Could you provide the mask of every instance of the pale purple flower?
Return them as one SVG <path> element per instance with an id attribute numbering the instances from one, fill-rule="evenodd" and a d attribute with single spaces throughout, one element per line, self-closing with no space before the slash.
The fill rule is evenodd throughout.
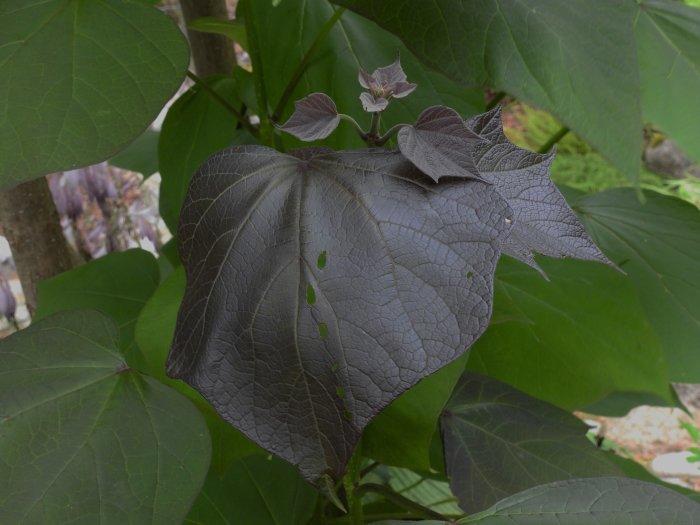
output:
<path id="1" fill-rule="evenodd" d="M 371 75 L 360 69 L 358 77 L 359 82 L 362 87 L 368 90 L 360 95 L 364 110 L 372 113 L 382 111 L 387 107 L 388 103 L 391 98 L 402 98 L 413 92 L 416 88 L 416 84 L 407 82 L 407 78 L 401 66 L 398 55 L 396 59 L 391 65 L 376 69 Z"/>

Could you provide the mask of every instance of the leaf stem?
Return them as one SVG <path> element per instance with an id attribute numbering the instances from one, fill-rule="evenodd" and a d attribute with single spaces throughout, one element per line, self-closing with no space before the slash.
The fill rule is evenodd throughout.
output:
<path id="1" fill-rule="evenodd" d="M 289 101 L 295 88 L 298 84 L 308 65 L 311 59 L 320 47 L 335 24 L 341 17 L 346 9 L 341 7 L 335 10 L 332 16 L 326 22 L 304 55 L 301 61 L 296 68 L 291 78 L 287 84 L 271 116 L 272 121 L 277 122 Z"/>
<path id="2" fill-rule="evenodd" d="M 555 144 L 557 144 L 563 137 L 567 135 L 570 130 L 567 126 L 562 126 L 543 146 L 539 148 L 538 153 L 544 154 L 549 152 Z"/>
<path id="3" fill-rule="evenodd" d="M 340 113 L 342 114 L 338 114 L 338 115 L 341 119 L 349 122 L 352 123 L 358 132 L 359 135 L 362 140 L 366 140 L 366 134 L 362 129 L 361 127 L 354 118 L 349 115 Z"/>
<path id="4" fill-rule="evenodd" d="M 407 124 L 396 124 L 389 129 L 385 134 L 375 141 L 375 146 L 381 146 L 384 144 L 396 134 L 401 127 L 408 126 Z"/>
<path id="5" fill-rule="evenodd" d="M 377 146 L 380 139 L 378 135 L 378 132 L 381 120 L 381 112 L 373 112 L 371 121 L 370 130 L 362 136 L 369 147 Z"/>
<path id="6" fill-rule="evenodd" d="M 259 131 L 259 140 L 261 144 L 271 147 L 275 147 L 275 137 L 271 123 L 269 118 L 266 87 L 262 62 L 259 37 L 250 2 L 256 0 L 247 0 L 244 2 L 240 2 L 239 7 L 243 7 L 244 12 L 243 16 L 248 42 L 248 51 L 251 58 L 253 78 L 258 106 L 258 115 L 260 120 Z"/>
<path id="7" fill-rule="evenodd" d="M 255 137 L 258 137 L 259 133 L 258 129 L 239 111 L 220 95 L 200 77 L 191 71 L 187 71 L 186 76 L 191 79 L 194 83 L 205 91 L 235 117 L 244 128 Z"/>
<path id="8" fill-rule="evenodd" d="M 362 499 L 361 493 L 358 491 L 359 487 L 357 485 L 360 479 L 362 456 L 357 448 L 349 463 L 347 472 L 343 479 L 343 483 L 345 490 L 348 503 L 348 508 L 352 525 L 362 525 L 365 523 L 363 518 Z"/>
<path id="9" fill-rule="evenodd" d="M 364 492 L 373 492 L 381 495 L 387 499 L 410 511 L 414 512 L 424 517 L 448 522 L 449 518 L 433 510 L 403 496 L 386 486 L 374 483 L 364 483 L 355 488 L 355 494 L 360 494 Z"/>

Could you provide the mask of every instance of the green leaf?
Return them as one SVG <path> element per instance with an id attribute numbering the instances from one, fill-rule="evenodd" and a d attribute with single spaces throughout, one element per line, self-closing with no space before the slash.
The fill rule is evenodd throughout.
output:
<path id="1" fill-rule="evenodd" d="M 467 359 L 466 354 L 453 363 L 424 379 L 393 402 L 373 420 L 363 434 L 361 443 L 363 455 L 370 457 L 382 463 L 421 470 L 430 470 L 430 446 L 440 414 L 465 366 Z"/>
<path id="2" fill-rule="evenodd" d="M 118 349 L 116 326 L 106 317 L 94 311 L 74 311 L 61 313 L 34 324 L 0 342 L 0 408 L 0 522 L 16 524 L 159 524 L 168 525 L 182 521 L 205 479 L 210 453 L 209 435 L 201 417 L 186 399 L 158 382 L 127 368 Z"/>
<path id="3" fill-rule="evenodd" d="M 185 282 L 185 273 L 183 267 L 179 266 L 160 285 L 142 309 L 135 326 L 135 340 L 141 352 L 142 361 L 138 363 L 140 370 L 174 388 L 191 399 L 203 414 L 210 432 L 212 444 L 212 468 L 222 476 L 230 464 L 245 456 L 262 453 L 261 449 L 222 419 L 206 400 L 184 382 L 171 379 L 165 375 L 165 362 L 174 332 L 177 313 L 184 294 Z"/>
<path id="4" fill-rule="evenodd" d="M 119 344 L 121 349 L 128 352 L 126 357 L 131 358 L 134 339 L 134 327 L 140 311 L 159 283 L 159 272 L 156 260 L 150 253 L 140 249 L 134 249 L 124 252 L 115 252 L 90 262 L 38 284 L 39 301 L 34 319 L 39 320 L 59 311 L 89 308 L 99 310 L 111 316 L 118 324 L 120 331 Z"/>
<path id="5" fill-rule="evenodd" d="M 183 266 L 179 266 L 161 283 L 143 307 L 136 322 L 134 333 L 135 341 L 140 349 L 144 360 L 143 371 L 164 382 L 171 381 L 165 374 L 165 361 L 173 337 L 177 313 L 184 294 L 185 282 L 185 274 Z"/>
<path id="6" fill-rule="evenodd" d="M 482 525 L 607 525 L 613 524 L 648 525 L 690 525 L 700 520 L 700 505 L 673 491 L 657 485 L 624 478 L 591 478 L 556 482 L 533 488 L 503 500 L 484 512 L 459 521 L 460 525 L 474 523 Z"/>
<path id="7" fill-rule="evenodd" d="M 469 90 L 422 65 L 396 37 L 351 12 L 346 12 L 334 26 L 312 59 L 279 118 L 279 122 L 285 122 L 293 110 L 292 101 L 301 99 L 313 92 L 323 92 L 334 100 L 339 112 L 353 116 L 363 127 L 369 129 L 369 116 L 363 111 L 359 96 L 362 90 L 358 80 L 359 68 L 371 71 L 394 61 L 398 50 L 409 81 L 419 84 L 417 90 L 406 98 L 392 100 L 391 107 L 381 115 L 384 130 L 396 123 L 413 123 L 420 112 L 428 106 L 442 104 L 452 107 L 465 117 L 483 111 L 483 91 L 476 89 Z M 326 2 L 282 2 L 277 8 L 264 1 L 248 2 L 258 23 L 279 42 L 295 42 L 282 54 L 276 46 L 263 46 L 261 52 L 268 99 L 274 110 L 295 70 L 323 26 L 334 13 L 334 8 Z M 339 149 L 364 146 L 354 127 L 342 122 L 337 131 L 322 143 Z M 282 136 L 285 144 L 299 146 L 300 142 L 290 137 Z"/>
<path id="8" fill-rule="evenodd" d="M 297 472 L 291 465 L 273 457 L 254 456 L 234 463 L 222 478 L 211 472 L 200 494 L 185 521 L 185 525 L 304 525 L 310 519 L 316 504 L 317 494 L 310 486 L 303 481 Z"/>
<path id="9" fill-rule="evenodd" d="M 645 192 L 646 202 L 642 205 L 633 189 L 615 189 L 580 199 L 575 205 L 595 241 L 629 276 L 629 280 L 636 290 L 650 323 L 661 343 L 672 381 L 692 383 L 700 382 L 700 361 L 698 357 L 698 342 L 700 338 L 700 275 L 698 264 L 700 249 L 700 211 L 695 207 L 679 199 L 652 192 Z"/>
<path id="10" fill-rule="evenodd" d="M 388 467 L 388 485 L 395 491 L 407 498 L 444 515 L 455 516 L 463 516 L 464 513 L 457 504 L 457 499 L 454 495 L 447 481 L 424 477 L 420 474 L 407 469 Z"/>
<path id="11" fill-rule="evenodd" d="M 109 164 L 116 167 L 135 172 L 140 173 L 146 178 L 159 171 L 158 160 L 158 143 L 160 134 L 159 132 L 148 129 L 125 149 L 110 159 Z"/>
<path id="12" fill-rule="evenodd" d="M 237 129 L 237 121 L 222 105 L 200 86 L 195 85 L 175 102 L 168 112 L 163 124 L 158 149 L 159 164 L 162 181 L 160 195 L 160 214 L 172 232 L 176 231 L 179 213 L 188 186 L 192 176 L 201 163 L 217 151 L 229 145 L 254 142 L 248 133 Z M 236 82 L 230 77 L 213 77 L 206 80 L 207 84 L 222 97 L 232 103 L 236 103 Z"/>
<path id="13" fill-rule="evenodd" d="M 213 17 L 203 17 L 192 20 L 188 25 L 188 28 L 197 31 L 224 35 L 228 38 L 237 43 L 244 49 L 248 48 L 245 24 L 239 19 L 224 20 Z"/>
<path id="14" fill-rule="evenodd" d="M 700 106 L 697 102 L 697 97 L 700 92 L 700 11 L 677 2 L 646 0 L 639 3 L 639 11 L 635 26 L 640 68 L 642 104 L 643 115 L 671 137 L 691 156 L 700 162 L 700 142 L 698 138 L 698 123 L 700 119 Z"/>
<path id="15" fill-rule="evenodd" d="M 497 0 L 481 0 L 470 2 L 455 0 L 332 0 L 376 22 L 398 36 L 426 65 L 468 86 L 487 84 L 556 115 L 566 125 L 589 142 L 630 178 L 636 180 L 639 172 L 642 135 L 638 68 L 633 28 L 635 2 L 600 0 L 570 0 L 562 3 L 545 0 L 524 0 L 516 2 Z"/>
<path id="16" fill-rule="evenodd" d="M 0 128 L 0 189 L 52 172 L 67 170 L 96 163 L 111 157 L 144 131 L 182 82 L 189 60 L 187 44 L 179 29 L 169 18 L 153 8 L 139 3 L 117 0 L 82 1 L 78 0 L 6 0 L 0 6 L 0 120 L 3 124 Z"/>
<path id="17" fill-rule="evenodd" d="M 551 279 L 549 283 L 532 270 L 513 260 L 502 258 L 496 276 L 494 312 L 489 329 L 473 347 L 468 368 L 501 380 L 531 395 L 566 409 L 575 409 L 592 404 L 613 392 L 649 392 L 673 402 L 670 392 L 668 374 L 661 349 L 638 302 L 632 283 L 623 275 L 605 266 L 594 263 L 569 260 L 537 259 L 542 268 Z"/>
<path id="18" fill-rule="evenodd" d="M 581 477 L 622 475 L 621 471 L 607 459 L 607 455 L 592 445 L 586 436 L 587 426 L 571 414 L 530 396 L 492 378 L 468 372 L 462 376 L 441 418 L 441 426 L 447 472 L 453 492 L 459 499 L 461 508 L 469 514 L 484 509 L 505 497 L 534 486 L 548 482 Z"/>

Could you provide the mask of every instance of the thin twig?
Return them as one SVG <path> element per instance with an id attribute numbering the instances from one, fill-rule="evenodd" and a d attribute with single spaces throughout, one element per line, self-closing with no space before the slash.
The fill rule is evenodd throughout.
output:
<path id="1" fill-rule="evenodd" d="M 245 129 L 255 137 L 258 137 L 259 133 L 258 129 L 250 123 L 251 122 L 202 79 L 194 73 L 190 71 L 187 71 L 187 77 L 194 81 L 196 85 L 200 86 L 203 89 L 236 118 Z"/>
<path id="2" fill-rule="evenodd" d="M 271 116 L 272 121 L 277 122 L 285 108 L 291 97 L 293 92 L 304 73 L 311 59 L 323 42 L 335 24 L 340 18 L 345 11 L 345 8 L 338 8 L 320 30 L 315 39 L 304 55 L 301 61 L 296 68 L 291 78 L 287 84 Z"/>
<path id="3" fill-rule="evenodd" d="M 564 126 L 554 134 L 538 151 L 538 153 L 544 154 L 549 152 L 555 144 L 557 144 L 563 137 L 567 135 L 570 130 L 567 126 Z"/>
<path id="4" fill-rule="evenodd" d="M 364 483 L 355 488 L 355 493 L 360 494 L 364 492 L 373 492 L 381 495 L 400 506 L 424 517 L 448 522 L 449 518 L 433 510 L 403 496 L 386 486 L 374 483 Z"/>

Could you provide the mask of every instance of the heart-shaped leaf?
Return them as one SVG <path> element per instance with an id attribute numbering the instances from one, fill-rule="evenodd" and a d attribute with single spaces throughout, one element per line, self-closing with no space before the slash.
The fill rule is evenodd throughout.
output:
<path id="1" fill-rule="evenodd" d="M 632 180 L 638 180 L 642 142 L 642 123 L 640 107 L 640 73 L 633 23 L 639 14 L 638 2 L 599 0 L 569 0 L 562 2 L 547 0 L 522 0 L 507 2 L 500 0 L 331 0 L 372 20 L 401 38 L 408 48 L 427 66 L 469 87 L 487 84 L 556 115 L 565 124 L 589 142 Z M 674 38 L 687 33 L 684 50 L 698 49 L 691 34 L 698 32 L 690 21 L 682 24 L 689 33 L 673 31 Z M 659 61 L 667 70 L 675 55 L 656 45 Z M 678 83 L 668 83 L 661 96 L 677 90 Z M 678 58 L 684 74 L 688 72 L 686 56 Z M 681 104 L 686 107 L 688 99 L 683 98 Z"/>
<path id="2" fill-rule="evenodd" d="M 556 482 L 532 488 L 505 499 L 483 512 L 458 521 L 457 525 L 598 525 L 692 525 L 700 521 L 700 505 L 670 489 L 646 482 L 622 478 L 590 478 Z M 376 525 L 412 525 L 416 521 L 381 521 Z M 421 521 L 425 525 L 449 525 L 442 521 Z"/>
<path id="3" fill-rule="evenodd" d="M 293 467 L 279 459 L 254 456 L 239 461 L 232 465 L 223 476 L 219 476 L 214 470 L 210 471 L 207 481 L 184 522 L 185 525 L 307 525 L 313 512 L 318 495 L 299 475 Z"/>
<path id="4" fill-rule="evenodd" d="M 606 456 L 585 437 L 587 426 L 571 414 L 530 396 L 488 376 L 467 372 L 462 376 L 441 418 L 441 425 L 447 473 L 454 493 L 459 499 L 461 508 L 469 514 L 484 509 L 505 497 L 542 483 L 579 477 L 623 475 L 621 470 L 607 460 Z"/>
<path id="5" fill-rule="evenodd" d="M 206 476 L 210 450 L 209 436 L 201 416 L 191 403 L 170 388 L 127 367 L 117 345 L 118 330 L 110 319 L 94 311 L 73 311 L 58 314 L 34 324 L 0 342 L 0 523 L 27 524 L 101 523 L 111 525 L 170 524 L 182 522 Z"/>
<path id="6" fill-rule="evenodd" d="M 278 128 L 302 140 L 307 141 L 319 140 L 329 136 L 336 128 L 340 120 L 335 104 L 331 98 L 322 93 L 313 93 L 302 99 L 294 102 L 295 111 L 289 120 L 283 125 Z"/>
<path id="7" fill-rule="evenodd" d="M 476 145 L 474 156 L 480 175 L 488 182 L 492 183 L 514 211 L 514 226 L 503 248 L 503 252 L 540 270 L 534 260 L 533 251 L 552 257 L 570 257 L 609 263 L 608 259 L 603 255 L 587 234 L 585 229 L 560 192 L 550 179 L 549 170 L 553 156 L 535 153 L 516 146 L 508 140 L 504 133 L 500 117 L 500 106 L 482 115 L 471 118 L 465 123 L 469 128 L 486 140 Z"/>
<path id="8" fill-rule="evenodd" d="M 178 28 L 167 16 L 150 6 L 123 0 L 82 1 L 78 0 L 52 0 L 38 1 L 11 0 L 0 3 L 0 156 L 1 162 L 0 189 L 41 175 L 97 163 L 112 156 L 141 134 L 182 82 L 189 60 L 187 44 Z"/>
<path id="9" fill-rule="evenodd" d="M 129 360 L 134 356 L 134 329 L 139 312 L 158 286 L 159 280 L 159 271 L 156 260 L 149 252 L 141 249 L 133 249 L 123 252 L 115 252 L 77 267 L 38 284 L 39 298 L 38 307 L 33 320 L 37 321 L 57 312 L 75 309 L 95 309 L 107 314 L 120 324 L 120 346 L 126 353 Z"/>
<path id="10" fill-rule="evenodd" d="M 201 392 L 227 420 L 263 447 L 300 467 L 303 476 L 313 482 L 340 478 L 363 429 L 391 401 L 422 378 L 460 357 L 486 328 L 491 311 L 492 279 L 502 240 L 508 235 L 510 208 L 490 184 L 458 179 L 435 184 L 396 151 L 368 150 L 330 153 L 314 150 L 298 159 L 261 146 L 235 147 L 211 157 L 194 177 L 183 210 L 178 236 L 187 276 L 187 286 L 168 363 L 168 374 L 183 379 Z"/>
<path id="11" fill-rule="evenodd" d="M 488 510 L 459 521 L 460 525 L 475 523 L 482 525 L 597 525 L 623 524 L 638 525 L 691 525 L 700 521 L 700 505 L 674 491 L 655 484 L 624 478 L 604 477 L 554 482 L 527 490 L 498 502 Z"/>
<path id="12" fill-rule="evenodd" d="M 398 133 L 397 140 L 402 154 L 427 175 L 437 182 L 441 177 L 455 177 L 475 179 L 481 179 L 474 160 L 474 152 L 477 145 L 483 142 L 481 137 L 469 129 L 456 111 L 444 106 L 433 106 L 423 111 L 415 125 L 402 127 Z"/>
<path id="13" fill-rule="evenodd" d="M 575 204 L 595 239 L 627 273 L 631 284 L 635 287 L 648 318 L 662 345 L 672 382 L 700 382 L 700 363 L 698 359 L 698 342 L 700 338 L 700 274 L 697 269 L 700 256 L 700 209 L 682 200 L 650 191 L 644 193 L 646 202 L 641 203 L 634 190 L 620 188 L 581 198 Z"/>

